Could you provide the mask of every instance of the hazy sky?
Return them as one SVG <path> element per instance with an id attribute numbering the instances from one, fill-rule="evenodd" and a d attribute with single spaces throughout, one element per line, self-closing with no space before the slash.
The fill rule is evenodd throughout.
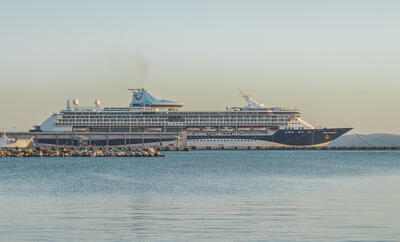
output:
<path id="1" fill-rule="evenodd" d="M 66 99 L 77 97 L 82 105 L 92 105 L 95 99 L 101 99 L 103 106 L 128 106 L 131 96 L 127 88 L 146 86 L 159 97 L 185 102 L 185 110 L 219 110 L 229 106 L 246 105 L 238 93 L 238 88 L 250 93 L 258 100 L 268 105 L 278 105 L 298 108 L 303 114 L 303 118 L 313 124 L 330 127 L 355 127 L 357 133 L 372 133 L 381 132 L 400 133 L 400 1 L 320 1 L 232 1 L 165 1 L 100 1 L 12 0 L 8 1 L 0 0 L 0 129 L 15 130 L 27 130 L 33 125 L 41 122 L 52 113 L 64 108 Z M 147 81 L 143 81 L 143 68 L 148 68 Z"/>

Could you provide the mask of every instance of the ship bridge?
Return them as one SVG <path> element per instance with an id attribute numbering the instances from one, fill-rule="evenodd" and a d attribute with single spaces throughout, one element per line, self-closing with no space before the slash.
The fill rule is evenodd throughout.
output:
<path id="1" fill-rule="evenodd" d="M 177 110 L 183 107 L 184 104 L 173 101 L 162 99 L 160 99 L 149 93 L 147 89 L 143 88 L 138 88 L 136 89 L 127 89 L 131 91 L 132 91 L 132 100 L 130 104 L 131 109 L 132 108 L 149 108 L 160 109 Z"/>

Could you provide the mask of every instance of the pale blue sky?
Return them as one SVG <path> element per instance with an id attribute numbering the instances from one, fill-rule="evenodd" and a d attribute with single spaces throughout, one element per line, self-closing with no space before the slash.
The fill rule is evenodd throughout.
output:
<path id="1" fill-rule="evenodd" d="M 39 1 L 0 1 L 0 80 L 1 84 L 0 107 L 0 128 L 25 130 L 45 119 L 48 115 L 64 107 L 66 99 L 77 97 L 83 105 L 91 105 L 94 99 L 99 98 L 105 106 L 125 106 L 129 104 L 131 94 L 125 89 L 144 85 L 159 96 L 184 102 L 186 110 L 204 109 L 218 110 L 228 106 L 244 104 L 236 90 L 240 89 L 253 93 L 254 97 L 268 105 L 278 105 L 296 107 L 302 111 L 305 120 L 318 125 L 332 127 L 352 126 L 360 133 L 386 132 L 400 133 L 398 105 L 400 100 L 400 1 L 116 1 Z M 148 80 L 144 84 L 134 62 L 137 54 L 145 57 L 149 64 Z"/>

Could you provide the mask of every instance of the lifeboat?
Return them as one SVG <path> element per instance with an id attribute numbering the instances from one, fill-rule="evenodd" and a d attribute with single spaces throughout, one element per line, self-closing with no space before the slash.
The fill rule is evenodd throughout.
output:
<path id="1" fill-rule="evenodd" d="M 214 132 L 218 130 L 215 128 L 210 127 L 206 127 L 202 129 L 203 131 L 208 132 Z"/>
<path id="2" fill-rule="evenodd" d="M 74 126 L 72 129 L 72 131 L 77 132 L 86 132 L 88 130 L 87 127 L 78 126 Z"/>
<path id="3" fill-rule="evenodd" d="M 233 132 L 234 130 L 234 128 L 230 127 L 223 127 L 223 129 L 222 127 L 220 131 L 223 132 Z"/>
<path id="4" fill-rule="evenodd" d="M 161 132 L 162 130 L 162 128 L 160 127 L 150 127 L 149 126 L 148 131 L 153 132 Z"/>
<path id="5" fill-rule="evenodd" d="M 250 131 L 250 127 L 246 126 L 240 126 L 242 127 L 238 127 L 238 131 Z"/>
<path id="6" fill-rule="evenodd" d="M 186 130 L 189 131 L 200 131 L 200 127 L 187 127 Z"/>
<path id="7" fill-rule="evenodd" d="M 258 126 L 253 128 L 255 132 L 256 131 L 264 131 L 268 128 L 265 126 Z"/>

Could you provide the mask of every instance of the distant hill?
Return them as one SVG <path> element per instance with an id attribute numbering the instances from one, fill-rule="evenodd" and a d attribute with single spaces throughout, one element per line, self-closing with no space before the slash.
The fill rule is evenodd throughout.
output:
<path id="1" fill-rule="evenodd" d="M 365 135 L 352 134 L 348 135 L 345 135 L 330 143 L 329 146 L 383 146 L 400 146 L 400 135 L 388 134 L 371 134 Z"/>

